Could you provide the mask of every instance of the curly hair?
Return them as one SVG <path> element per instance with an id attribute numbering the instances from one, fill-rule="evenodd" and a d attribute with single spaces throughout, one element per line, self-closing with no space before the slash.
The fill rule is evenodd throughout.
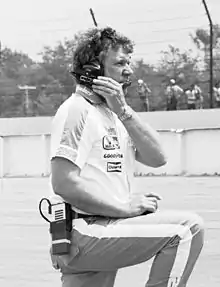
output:
<path id="1" fill-rule="evenodd" d="M 134 45 L 132 41 L 126 37 L 124 35 L 120 34 L 110 27 L 107 27 L 103 29 L 98 28 L 94 28 L 90 29 L 85 32 L 80 34 L 78 40 L 77 46 L 74 52 L 73 57 L 73 71 L 80 69 L 85 65 L 94 61 L 102 63 L 109 49 L 109 48 L 116 49 L 121 46 L 129 53 L 132 53 Z"/>

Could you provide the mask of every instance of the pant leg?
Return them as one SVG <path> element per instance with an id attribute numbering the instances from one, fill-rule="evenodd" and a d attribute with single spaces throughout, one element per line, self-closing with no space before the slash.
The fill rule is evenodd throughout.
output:
<path id="1" fill-rule="evenodd" d="M 191 274 L 202 249 L 204 241 L 204 224 L 202 219 L 198 215 L 187 212 L 182 212 L 169 211 L 165 212 L 161 212 L 153 214 L 151 219 L 148 215 L 148 218 L 144 217 L 138 220 L 138 222 L 144 221 L 148 224 L 162 224 L 162 226 L 171 224 L 185 226 L 188 230 L 182 238 L 178 241 L 178 237 L 173 237 L 166 246 L 157 253 L 153 262 L 148 281 L 145 286 L 170 287 L 184 287 L 186 284 Z M 130 225 L 137 223 L 137 217 L 130 220 Z M 126 223 L 124 220 L 120 224 Z M 182 277 L 178 275 L 182 273 Z"/>
<path id="2" fill-rule="evenodd" d="M 179 282 L 179 287 L 185 286 L 201 250 L 203 243 L 203 227 L 202 220 L 196 215 L 190 213 L 176 212 L 156 212 L 156 213 L 143 216 L 115 221 L 111 223 L 99 220 L 89 226 L 84 220 L 75 220 L 75 231 L 73 246 L 73 251 L 69 257 L 60 256 L 56 259 L 63 275 L 63 282 L 68 281 L 74 283 L 63 284 L 64 287 L 74 286 L 78 287 L 85 286 L 83 287 L 91 286 L 89 280 L 81 284 L 82 280 L 78 285 L 75 280 L 82 274 L 88 278 L 102 278 L 102 280 L 97 281 L 96 286 L 103 286 L 112 287 L 114 283 L 114 279 L 117 269 L 138 264 L 146 261 L 155 256 L 148 281 L 145 286 L 170 287 L 176 287 Z M 98 285 L 110 276 L 110 283 L 106 285 Z M 102 277 L 104 273 L 105 272 L 106 277 Z"/>
<path id="3" fill-rule="evenodd" d="M 148 98 L 147 98 L 144 103 L 145 111 L 149 112 L 150 108 L 149 107 L 149 102 Z"/>
<path id="4" fill-rule="evenodd" d="M 115 277 L 117 272 L 118 271 L 109 271 L 103 272 L 99 271 L 101 272 L 89 272 L 70 274 L 63 274 L 61 278 L 62 284 L 63 287 L 110 287 L 114 286 Z"/>
<path id="5" fill-rule="evenodd" d="M 185 287 L 188 280 L 191 274 L 199 256 L 203 246 L 204 242 L 204 224 L 202 219 L 197 215 L 192 213 L 180 212 L 165 212 L 161 214 L 164 222 L 169 222 L 175 224 L 179 224 L 186 227 L 189 231 L 181 238 L 178 244 L 176 244 L 175 240 L 171 240 L 168 245 L 164 248 L 155 256 L 150 273 L 148 283 L 147 281 L 146 287 L 150 286 L 165 287 Z"/>

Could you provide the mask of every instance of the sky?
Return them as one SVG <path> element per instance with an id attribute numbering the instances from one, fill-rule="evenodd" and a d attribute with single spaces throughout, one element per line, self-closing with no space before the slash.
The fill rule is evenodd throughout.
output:
<path id="1" fill-rule="evenodd" d="M 195 49 L 189 34 L 194 32 L 196 28 L 204 28 L 208 29 L 208 20 L 201 0 L 137 0 L 133 1 L 125 0 L 34 0 L 0 0 L 1 5 L 0 26 L 0 39 L 2 43 L 2 48 L 8 47 L 14 50 L 21 51 L 28 54 L 33 60 L 40 61 L 39 53 L 45 45 L 53 47 L 60 41 L 73 38 L 73 35 L 79 31 L 93 27 L 93 22 L 89 11 L 89 7 L 93 9 L 97 21 L 100 27 L 111 26 L 132 39 L 135 43 L 134 59 L 139 59 L 143 58 L 146 62 L 153 64 L 157 62 L 160 57 L 160 50 L 166 50 L 169 44 L 179 48 L 183 51 L 191 48 L 196 53 Z M 219 15 L 220 9 L 220 0 L 206 0 L 208 6 L 214 23 L 220 23 Z"/>

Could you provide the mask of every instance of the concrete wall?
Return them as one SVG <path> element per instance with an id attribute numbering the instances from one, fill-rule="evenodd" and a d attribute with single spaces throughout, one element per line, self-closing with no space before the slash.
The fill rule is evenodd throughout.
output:
<path id="1" fill-rule="evenodd" d="M 185 174 L 192 175 L 211 175 L 220 174 L 220 109 L 206 110 L 184 111 L 138 113 L 142 120 L 147 122 L 160 132 L 161 136 L 168 159 L 167 165 L 157 169 L 146 167 L 138 163 L 136 165 L 136 174 L 171 175 L 181 175 Z M 50 172 L 49 153 L 51 125 L 52 117 L 37 117 L 35 118 L 18 118 L 0 119 L 0 177 L 44 176 L 47 176 Z"/>
<path id="2" fill-rule="evenodd" d="M 142 120 L 150 124 L 154 128 L 158 130 L 183 129 L 194 129 L 220 127 L 220 109 L 208 109 L 206 110 L 191 110 L 169 111 L 143 112 L 138 114 Z M 27 135 L 46 134 L 50 134 L 51 128 L 52 117 L 31 117 L 29 118 L 0 118 L 0 136 L 19 135 Z"/>
<path id="3" fill-rule="evenodd" d="M 160 131 L 159 130 L 164 147 L 169 162 L 164 166 L 156 169 L 154 168 L 147 167 L 139 163 L 136 164 L 135 173 L 137 175 L 208 175 L 213 175 L 220 174 L 220 128 L 214 128 L 210 129 L 200 129 L 178 130 L 166 130 Z M 32 135 L 13 135 L 0 137 L 0 177 L 48 176 L 50 172 L 49 154 L 50 138 L 49 134 L 34 134 Z"/>
<path id="4" fill-rule="evenodd" d="M 136 164 L 136 174 L 139 175 L 199 175 L 220 175 L 220 128 L 213 128 L 211 129 L 191 129 L 187 130 L 165 131 L 161 131 L 161 136 L 166 154 L 167 154 L 168 162 L 165 166 L 156 169 L 147 167 L 139 163 Z"/>
<path id="5" fill-rule="evenodd" d="M 12 136 L 4 137 L 2 141 L 3 159 L 1 165 L 2 169 L 2 173 L 4 177 L 13 176 L 19 177 L 26 176 L 43 176 L 49 174 L 49 146 L 50 136 L 44 135 L 29 135 L 31 136 L 23 135 L 25 136 L 19 135 L 21 136 Z"/>

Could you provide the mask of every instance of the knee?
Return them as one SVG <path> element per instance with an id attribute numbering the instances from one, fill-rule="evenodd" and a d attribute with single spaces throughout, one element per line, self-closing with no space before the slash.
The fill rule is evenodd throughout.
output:
<path id="1" fill-rule="evenodd" d="M 197 233 L 199 232 L 204 233 L 204 228 L 205 230 L 204 224 L 205 226 L 203 218 L 196 213 L 190 212 L 191 213 L 187 213 L 185 220 L 185 224 L 183 225 L 187 225 L 190 229 L 192 233 Z"/>

